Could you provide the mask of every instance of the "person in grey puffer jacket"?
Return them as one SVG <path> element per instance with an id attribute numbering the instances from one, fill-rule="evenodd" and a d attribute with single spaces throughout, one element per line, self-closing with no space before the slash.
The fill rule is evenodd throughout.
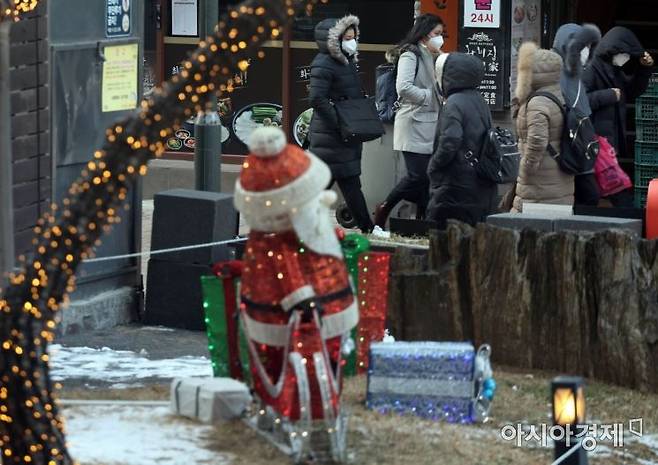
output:
<path id="1" fill-rule="evenodd" d="M 448 219 L 456 220 L 473 225 L 484 220 L 494 211 L 497 188 L 497 184 L 481 179 L 467 159 L 468 153 L 480 154 L 490 122 L 490 110 L 478 89 L 484 76 L 484 66 L 480 59 L 472 55 L 461 53 L 444 53 L 436 61 L 436 77 L 446 101 L 440 114 L 433 154 L 429 163 L 428 174 L 430 181 L 430 200 L 427 212 L 427 219 L 435 222 L 440 229 L 445 229 Z"/>
<path id="2" fill-rule="evenodd" d="M 594 55 L 594 51 L 601 38 L 601 31 L 594 25 L 589 24 L 581 25 L 570 23 L 562 26 L 557 31 L 553 45 L 553 50 L 560 55 L 564 63 L 560 80 L 560 86 L 566 105 L 577 108 L 582 115 L 590 116 L 592 112 L 589 101 L 587 90 L 582 80 L 585 66 L 589 63 Z M 599 203 L 600 195 L 598 186 L 593 170 L 575 176 L 575 204 L 595 206 Z"/>

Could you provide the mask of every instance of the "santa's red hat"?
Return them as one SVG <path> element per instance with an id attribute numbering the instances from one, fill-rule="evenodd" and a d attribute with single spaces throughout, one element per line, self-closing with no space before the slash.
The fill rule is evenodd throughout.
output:
<path id="1" fill-rule="evenodd" d="M 276 127 L 262 127 L 252 133 L 249 143 L 250 154 L 244 164 L 239 178 L 236 183 L 234 202 L 237 209 L 244 214 L 253 218 L 264 216 L 270 217 L 288 214 L 313 199 L 328 187 L 332 175 L 327 165 L 315 156 L 295 145 L 287 143 L 284 132 Z"/>

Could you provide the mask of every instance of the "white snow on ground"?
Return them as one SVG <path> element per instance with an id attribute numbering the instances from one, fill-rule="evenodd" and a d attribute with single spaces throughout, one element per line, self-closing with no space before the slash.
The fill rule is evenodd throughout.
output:
<path id="1" fill-rule="evenodd" d="M 85 465 L 152 465 L 156 464 L 179 465 L 202 464 L 227 465 L 232 462 L 232 455 L 205 449 L 203 438 L 213 434 L 213 428 L 179 419 L 169 415 L 168 407 L 142 407 L 110 405 L 106 406 L 79 406 L 65 407 L 63 412 L 66 419 L 67 437 L 71 453 L 74 459 Z"/>
<path id="2" fill-rule="evenodd" d="M 137 380 L 154 378 L 171 379 L 179 377 L 207 377 L 212 376 L 212 367 L 208 358 L 187 356 L 174 359 L 152 360 L 130 351 L 116 351 L 108 348 L 96 349 L 85 347 L 66 347 L 59 345 L 51 345 L 50 350 L 50 357 L 52 378 L 56 381 L 63 381 L 67 379 L 90 379 L 118 384 L 121 387 L 132 387 L 125 384 L 134 385 Z"/>

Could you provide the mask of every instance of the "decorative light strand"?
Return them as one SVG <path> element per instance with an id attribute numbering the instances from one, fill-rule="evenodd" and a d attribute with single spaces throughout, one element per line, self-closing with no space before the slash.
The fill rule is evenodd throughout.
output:
<path id="1" fill-rule="evenodd" d="M 106 141 L 69 189 L 67 198 L 40 219 L 35 231 L 33 260 L 20 257 L 22 271 L 9 277 L 9 285 L 0 299 L 0 442 L 0 456 L 4 465 L 23 463 L 39 465 L 72 465 L 73 461 L 66 448 L 63 423 L 53 392 L 58 387 L 52 383 L 49 373 L 47 346 L 53 340 L 57 312 L 75 287 L 75 271 L 82 260 L 93 256 L 102 234 L 121 221 L 120 213 L 138 177 L 147 174 L 147 161 L 164 153 L 166 138 L 193 114 L 216 107 L 216 97 L 233 90 L 234 83 L 230 76 L 253 56 L 264 57 L 263 52 L 257 50 L 258 45 L 281 34 L 281 30 L 300 11 L 310 12 L 318 0 L 248 0 L 229 11 L 218 24 L 215 34 L 203 41 L 184 63 L 182 72 L 154 92 L 134 114 L 121 120 L 106 131 Z M 0 0 L 2 19 L 19 15 L 36 7 L 37 1 Z"/>
<path id="2" fill-rule="evenodd" d="M 38 0 L 0 0 L 0 21 L 4 21 L 8 19 L 15 21 L 19 21 L 24 14 L 33 11 L 38 6 L 39 2 Z"/>

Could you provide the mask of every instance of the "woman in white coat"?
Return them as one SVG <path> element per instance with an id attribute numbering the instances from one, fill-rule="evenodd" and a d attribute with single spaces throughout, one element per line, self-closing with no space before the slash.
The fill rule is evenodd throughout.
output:
<path id="1" fill-rule="evenodd" d="M 401 151 L 405 161 L 407 174 L 390 193 L 384 202 L 377 207 L 375 214 L 375 224 L 384 229 L 388 217 L 393 208 L 403 199 L 417 204 L 417 217 L 423 219 L 429 198 L 429 179 L 427 173 L 428 164 L 432 154 L 440 108 L 440 92 L 436 83 L 434 67 L 436 57 L 440 54 L 443 43 L 444 23 L 440 17 L 430 14 L 423 14 L 417 18 L 410 32 L 397 48 L 401 53 L 397 62 L 397 71 L 396 86 L 400 107 L 395 116 L 394 131 L 394 150 Z"/>

